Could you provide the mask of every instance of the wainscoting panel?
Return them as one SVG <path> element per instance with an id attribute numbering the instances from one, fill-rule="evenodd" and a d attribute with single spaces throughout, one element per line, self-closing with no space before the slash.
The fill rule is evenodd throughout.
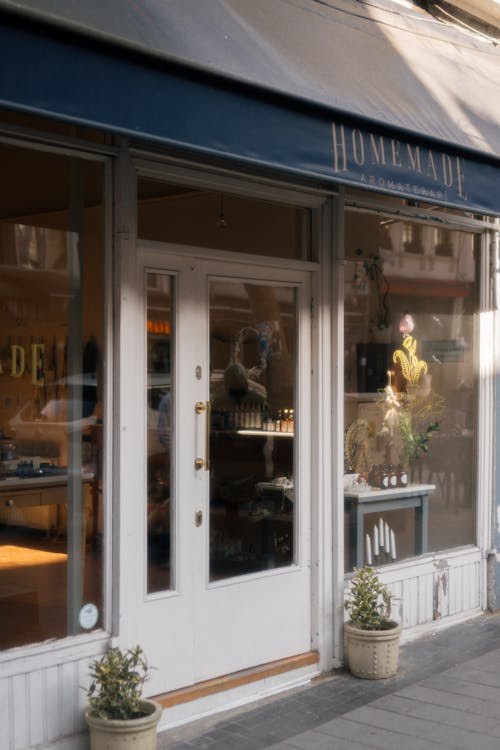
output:
<path id="1" fill-rule="evenodd" d="M 410 636 L 412 629 L 419 629 L 425 625 L 429 630 L 438 622 L 445 622 L 447 618 L 466 618 L 486 608 L 486 594 L 482 585 L 486 562 L 482 560 L 479 549 L 471 548 L 430 555 L 405 562 L 401 564 L 379 568 L 380 575 L 384 582 L 389 585 L 394 594 L 393 609 L 393 618 L 403 623 L 405 637 Z"/>
<path id="2" fill-rule="evenodd" d="M 0 663 L 0 714 L 2 721 L 0 747 L 4 750 L 25 750 L 32 748 L 57 746 L 66 737 L 68 742 L 62 744 L 69 748 L 81 746 L 81 733 L 85 727 L 83 712 L 86 701 L 85 691 L 81 687 L 88 684 L 88 664 L 91 659 L 101 656 L 105 649 L 105 641 L 100 640 L 71 648 L 48 645 L 42 646 L 37 654 L 23 656 L 22 650 L 18 650 L 17 659 L 12 650 L 12 658 Z"/>

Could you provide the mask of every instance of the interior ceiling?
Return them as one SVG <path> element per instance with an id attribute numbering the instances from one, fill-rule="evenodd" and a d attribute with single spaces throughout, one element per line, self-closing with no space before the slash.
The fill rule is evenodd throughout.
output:
<path id="1" fill-rule="evenodd" d="M 70 196 L 71 174 L 72 162 L 70 158 L 34 150 L 15 147 L 5 144 L 0 144 L 0 163 L 2 163 L 0 189 L 0 219 L 14 221 L 33 214 L 50 213 L 68 210 Z M 86 162 L 79 159 L 78 164 L 83 166 L 85 197 L 85 205 L 101 205 L 103 192 L 103 170 L 94 163 Z"/>

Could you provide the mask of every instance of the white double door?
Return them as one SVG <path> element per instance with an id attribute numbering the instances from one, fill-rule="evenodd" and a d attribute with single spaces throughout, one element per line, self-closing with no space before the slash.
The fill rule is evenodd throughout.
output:
<path id="1" fill-rule="evenodd" d="M 309 273 L 202 258 L 186 258 L 175 248 L 150 244 L 141 248 L 137 265 L 129 268 L 128 288 L 123 290 L 121 312 L 120 467 L 120 642 L 129 645 L 141 643 L 154 669 L 146 692 L 153 695 L 311 650 L 311 440 L 310 409 L 311 353 L 310 284 Z"/>

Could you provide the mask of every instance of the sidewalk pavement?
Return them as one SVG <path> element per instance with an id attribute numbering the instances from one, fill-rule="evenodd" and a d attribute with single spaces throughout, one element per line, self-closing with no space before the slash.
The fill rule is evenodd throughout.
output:
<path id="1" fill-rule="evenodd" d="M 500 613 L 482 615 L 460 624 L 444 628 L 401 647 L 398 675 L 386 680 L 361 680 L 341 671 L 317 679 L 307 686 L 253 703 L 249 706 L 173 729 L 159 735 L 158 750 L 334 750 L 368 750 L 372 748 L 387 750 L 500 750 Z"/>

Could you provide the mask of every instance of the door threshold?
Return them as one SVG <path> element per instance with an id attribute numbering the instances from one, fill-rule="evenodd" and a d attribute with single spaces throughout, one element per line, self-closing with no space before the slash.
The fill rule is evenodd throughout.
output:
<path id="1" fill-rule="evenodd" d="M 319 652 L 312 651 L 264 664 L 252 668 L 225 675 L 166 693 L 154 697 L 154 700 L 166 708 L 198 700 L 207 696 L 230 690 L 277 675 L 309 666 L 319 662 Z"/>

